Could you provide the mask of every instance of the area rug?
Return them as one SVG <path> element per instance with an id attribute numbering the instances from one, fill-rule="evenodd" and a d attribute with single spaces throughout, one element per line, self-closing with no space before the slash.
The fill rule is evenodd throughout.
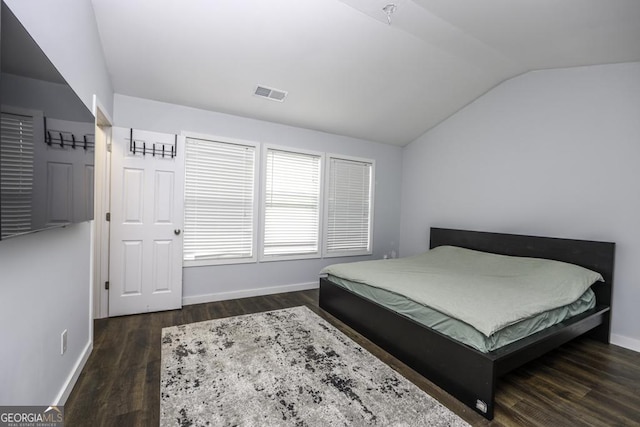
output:
<path id="1" fill-rule="evenodd" d="M 306 307 L 287 309 L 207 321 L 163 329 L 161 372 L 161 426 L 340 426 L 369 425 L 392 426 L 469 426 L 466 422 L 386 365 Z"/>

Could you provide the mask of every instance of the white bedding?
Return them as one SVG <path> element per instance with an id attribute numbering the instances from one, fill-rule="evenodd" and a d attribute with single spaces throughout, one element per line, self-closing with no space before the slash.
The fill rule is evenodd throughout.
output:
<path id="1" fill-rule="evenodd" d="M 595 282 L 604 280 L 600 274 L 578 266 L 561 262 L 534 258 L 514 257 L 486 253 L 450 246 L 442 246 L 419 255 L 398 259 L 358 262 L 332 265 L 323 269 L 321 273 L 335 276 L 392 291 L 469 324 L 488 337 L 500 329 L 540 313 L 573 303 Z"/>

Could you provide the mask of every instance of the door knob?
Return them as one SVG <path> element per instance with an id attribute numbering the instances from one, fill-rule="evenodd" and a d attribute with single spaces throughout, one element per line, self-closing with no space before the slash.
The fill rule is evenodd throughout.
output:
<path id="1" fill-rule="evenodd" d="M 175 229 L 174 232 L 175 235 L 180 235 L 181 231 L 180 229 Z"/>

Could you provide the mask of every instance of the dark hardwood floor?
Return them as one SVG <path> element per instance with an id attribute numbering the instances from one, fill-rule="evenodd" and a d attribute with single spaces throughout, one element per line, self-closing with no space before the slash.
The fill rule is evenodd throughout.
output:
<path id="1" fill-rule="evenodd" d="M 640 354 L 616 346 L 603 344 L 587 338 L 580 338 L 503 377 L 498 386 L 496 401 L 495 419 L 490 423 L 448 395 L 421 376 L 334 318 L 317 308 L 318 291 L 314 290 L 187 306 L 180 310 L 104 319 L 95 322 L 94 349 L 65 406 L 66 426 L 157 426 L 159 421 L 160 389 L 160 335 L 163 327 L 212 319 L 303 305 L 308 306 L 371 352 L 474 426 L 640 426 Z"/>

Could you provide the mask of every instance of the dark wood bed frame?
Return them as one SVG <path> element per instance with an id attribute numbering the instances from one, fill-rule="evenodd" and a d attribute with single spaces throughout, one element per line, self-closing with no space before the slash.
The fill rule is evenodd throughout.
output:
<path id="1" fill-rule="evenodd" d="M 319 306 L 365 336 L 479 413 L 490 420 L 494 417 L 494 401 L 497 379 L 504 374 L 585 333 L 602 342 L 609 343 L 615 243 L 528 236 L 437 228 L 431 228 L 430 249 L 444 244 L 506 255 L 533 257 L 557 260 L 579 265 L 601 273 L 605 281 L 596 283 L 592 287 L 596 295 L 596 307 L 528 337 L 488 353 L 478 351 L 382 306 L 373 301 L 359 296 L 331 282 L 325 278 L 320 279 Z"/>

